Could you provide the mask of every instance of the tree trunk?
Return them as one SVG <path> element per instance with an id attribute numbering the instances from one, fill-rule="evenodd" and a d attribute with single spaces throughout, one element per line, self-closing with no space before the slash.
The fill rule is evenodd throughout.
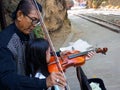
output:
<path id="1" fill-rule="evenodd" d="M 93 0 L 87 0 L 87 8 L 92 8 L 92 4 Z"/>
<path id="2" fill-rule="evenodd" d="M 63 27 L 64 23 L 64 21 L 68 19 L 67 16 L 66 4 L 65 0 L 38 0 L 42 5 L 44 9 L 43 16 L 44 14 L 44 20 L 48 30 L 50 31 L 54 31 L 58 30 Z"/>
<path id="3" fill-rule="evenodd" d="M 54 45 L 56 48 L 56 49 L 60 49 L 59 48 L 64 42 L 67 38 L 67 37 L 69 34 L 71 30 L 70 26 L 71 26 L 70 22 L 67 15 L 67 11 L 66 4 L 65 0 L 38 0 L 41 5 L 43 6 L 44 12 L 43 10 L 44 21 L 46 26 L 48 30 Z"/>

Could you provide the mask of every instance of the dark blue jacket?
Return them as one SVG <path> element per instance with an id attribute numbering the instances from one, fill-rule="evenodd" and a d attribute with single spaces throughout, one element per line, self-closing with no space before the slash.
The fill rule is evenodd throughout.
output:
<path id="1" fill-rule="evenodd" d="M 25 76 L 24 71 L 25 67 L 24 54 L 23 49 L 25 48 L 22 48 L 24 44 L 24 42 L 29 40 L 29 36 L 24 34 L 18 30 L 14 22 L 13 24 L 9 25 L 6 29 L 1 32 L 0 33 L 0 90 L 41 90 L 46 89 L 46 79 L 43 79 L 41 80 L 37 78 L 32 78 Z"/>

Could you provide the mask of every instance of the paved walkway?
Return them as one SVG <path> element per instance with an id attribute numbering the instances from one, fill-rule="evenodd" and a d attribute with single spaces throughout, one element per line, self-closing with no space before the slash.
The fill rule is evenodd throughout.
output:
<path id="1" fill-rule="evenodd" d="M 70 11 L 69 12 L 69 18 L 71 22 L 73 31 L 72 32 L 66 40 L 66 41 L 63 45 L 63 46 L 67 46 L 69 42 L 73 42 L 79 39 L 82 39 L 93 45 L 95 47 L 107 47 L 108 49 L 107 55 L 96 54 L 91 60 L 87 61 L 86 62 L 82 67 L 88 78 L 92 78 L 97 77 L 103 79 L 107 90 L 120 90 L 120 77 L 119 79 L 120 73 L 120 68 L 119 70 L 120 62 L 120 57 L 119 53 L 120 47 L 120 34 L 118 34 L 109 30 L 105 28 L 100 27 L 97 25 L 89 22 L 83 19 L 73 15 L 71 14 L 74 12 Z M 67 69 L 66 74 L 68 81 L 69 84 L 71 88 L 71 90 L 80 90 L 79 84 L 76 76 L 76 72 L 74 67 L 70 67 L 72 68 Z M 80 11 L 76 12 L 75 10 L 74 13 L 80 13 Z"/>

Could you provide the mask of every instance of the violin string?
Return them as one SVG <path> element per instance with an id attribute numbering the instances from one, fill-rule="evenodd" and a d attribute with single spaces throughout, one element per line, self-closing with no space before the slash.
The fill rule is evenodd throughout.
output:
<path id="1" fill-rule="evenodd" d="M 50 44 L 51 48 L 52 49 L 55 56 L 56 60 L 58 63 L 59 68 L 60 68 L 63 75 L 66 80 L 66 77 L 61 65 L 58 58 L 56 52 L 55 54 L 55 49 L 52 42 L 48 32 L 45 24 L 44 23 L 43 19 L 39 10 L 39 8 L 37 4 L 36 0 L 33 0 L 36 7 L 39 12 L 40 22 L 41 25 L 46 36 Z M 70 88 L 68 84 L 67 83 L 68 90 L 70 90 Z"/>

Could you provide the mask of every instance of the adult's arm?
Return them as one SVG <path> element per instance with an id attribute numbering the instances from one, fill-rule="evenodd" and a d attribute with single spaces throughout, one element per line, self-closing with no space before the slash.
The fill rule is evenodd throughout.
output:
<path id="1" fill-rule="evenodd" d="M 45 89 L 47 88 L 46 83 L 46 79 L 31 78 L 26 76 L 18 75 L 16 71 L 17 71 L 16 68 L 17 70 L 16 66 L 17 67 L 16 65 L 16 61 L 15 61 L 13 56 L 11 52 L 6 48 L 0 47 L 0 85 L 1 83 L 0 88 L 0 90 L 1 90 L 5 89 L 3 87 L 9 88 L 11 90 L 40 90 Z"/>

